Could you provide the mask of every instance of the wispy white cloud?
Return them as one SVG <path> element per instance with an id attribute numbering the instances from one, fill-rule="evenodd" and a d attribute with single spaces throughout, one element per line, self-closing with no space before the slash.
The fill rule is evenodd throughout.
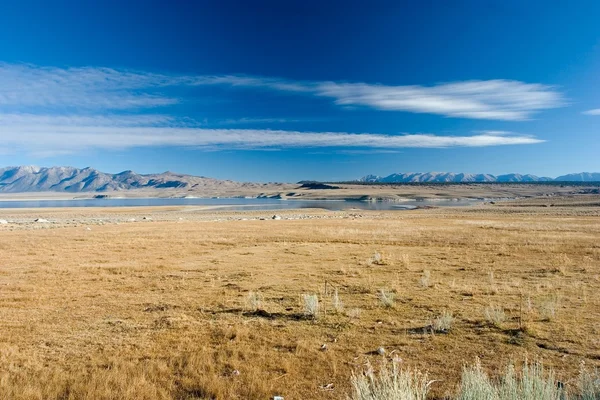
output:
<path id="1" fill-rule="evenodd" d="M 399 154 L 403 152 L 399 150 L 383 149 L 343 149 L 336 152 L 337 154 L 354 155 L 362 155 L 383 154 Z"/>
<path id="2" fill-rule="evenodd" d="M 583 114 L 588 115 L 600 115 L 600 109 L 593 109 L 585 111 L 584 110 Z"/>
<path id="3" fill-rule="evenodd" d="M 0 114 L 0 140 L 6 148 L 38 155 L 62 154 L 93 149 L 119 150 L 143 147 L 163 147 L 172 146 L 232 149 L 271 149 L 337 147 L 349 149 L 384 149 L 391 150 L 409 147 L 432 148 L 465 147 L 476 147 L 538 143 L 543 141 L 527 135 L 505 132 L 501 134 L 484 132 L 466 136 L 445 136 L 426 133 L 397 135 L 373 133 L 325 132 L 310 132 L 256 129 L 209 129 L 181 126 L 168 117 L 154 116 L 116 117 L 114 121 L 108 116 L 96 117 L 4 114 Z"/>
<path id="4" fill-rule="evenodd" d="M 475 133 L 480 133 L 494 135 L 498 136 L 509 135 L 513 135 L 514 133 L 510 131 L 494 130 L 483 130 L 481 131 L 475 131 Z"/>
<path id="5" fill-rule="evenodd" d="M 163 106 L 177 103 L 178 99 L 148 92 L 149 90 L 175 85 L 190 84 L 188 77 L 175 77 L 157 74 L 120 71 L 108 68 L 66 68 L 42 67 L 26 64 L 12 64 L 0 63 L 0 106 L 43 107 L 69 107 L 81 109 L 131 109 Z"/>
<path id="6" fill-rule="evenodd" d="M 105 127 L 146 127 L 159 126 L 163 127 L 176 126 L 180 127 L 185 126 L 185 122 L 170 116 L 164 115 L 145 114 L 135 115 L 117 115 L 113 114 L 107 115 L 58 115 L 22 113 L 0 113 L 0 127 L 16 129 L 27 126 L 47 127 L 51 131 L 54 127 L 67 126 L 77 126 L 84 127 L 88 126 Z"/>
<path id="7" fill-rule="evenodd" d="M 315 121 L 315 119 L 303 119 L 281 118 L 241 118 L 237 119 L 228 119 L 221 121 L 217 122 L 218 125 L 234 125 L 257 124 L 276 124 L 293 123 L 300 122 Z"/>
<path id="8" fill-rule="evenodd" d="M 320 96 L 332 97 L 338 105 L 366 106 L 382 110 L 402 111 L 437 114 L 449 117 L 459 117 L 475 119 L 502 120 L 527 120 L 537 111 L 559 107 L 565 104 L 562 96 L 551 86 L 506 80 L 489 80 L 487 81 L 472 81 L 443 84 L 432 86 L 390 86 L 359 83 L 324 83 L 319 85 L 316 93 Z"/>
<path id="9" fill-rule="evenodd" d="M 380 110 L 435 114 L 453 117 L 494 120 L 525 120 L 542 110 L 556 108 L 566 105 L 566 101 L 561 93 L 553 86 L 534 83 L 528 83 L 512 80 L 475 80 L 440 84 L 431 86 L 409 85 L 390 86 L 381 84 L 305 81 L 291 81 L 282 79 L 238 76 L 199 77 L 195 84 L 202 85 L 228 85 L 236 87 L 254 87 L 289 92 L 306 93 L 321 97 L 331 97 L 336 104 L 343 106 L 364 106 Z"/>
<path id="10" fill-rule="evenodd" d="M 437 114 L 449 117 L 495 120 L 523 120 L 531 118 L 536 112 L 565 105 L 565 100 L 561 93 L 553 86 L 509 80 L 487 80 L 455 82 L 429 86 L 411 85 L 390 86 L 377 84 L 311 81 L 297 81 L 275 78 L 232 75 L 215 76 L 211 75 L 173 75 L 126 71 L 96 67 L 72 68 L 40 67 L 27 64 L 0 64 L 0 106 L 11 107 L 58 107 L 108 110 L 150 108 L 175 104 L 182 100 L 174 96 L 167 96 L 162 91 L 169 87 L 184 86 L 190 87 L 217 85 L 241 88 L 254 88 L 331 98 L 335 104 L 346 107 L 359 106 L 382 110 Z"/>
<path id="11" fill-rule="evenodd" d="M 319 83 L 306 81 L 295 81 L 278 78 L 264 77 L 255 77 L 240 75 L 224 75 L 222 76 L 202 76 L 188 77 L 190 84 L 195 86 L 208 85 L 226 85 L 236 87 L 252 87 L 292 92 L 309 93 L 314 92 Z"/>
<path id="12" fill-rule="evenodd" d="M 399 135 L 395 134 L 251 129 L 208 129 L 193 119 L 173 116 L 163 113 L 148 114 L 148 109 L 175 104 L 184 100 L 163 93 L 169 88 L 180 86 L 191 87 L 213 85 L 278 91 L 330 98 L 340 106 L 365 106 L 383 110 L 399 110 L 474 118 L 516 120 L 528 118 L 536 111 L 562 105 L 562 95 L 549 86 L 511 81 L 475 81 L 429 86 L 391 86 L 350 83 L 289 81 L 283 79 L 229 75 L 217 76 L 170 75 L 116 70 L 107 68 L 67 68 L 41 67 L 25 64 L 0 64 L 0 141 L 3 151 L 28 153 L 40 156 L 59 155 L 93 149 L 127 149 L 139 147 L 178 146 L 202 148 L 206 150 L 247 149 L 273 150 L 291 148 L 314 148 L 337 147 L 349 154 L 365 152 L 393 152 L 406 147 L 436 148 L 459 147 L 475 147 L 539 143 L 543 141 L 530 135 L 501 131 L 479 131 L 469 135 L 451 136 L 424 133 Z M 242 118 L 222 121 L 224 125 L 247 124 L 274 124 L 300 120 L 280 118 Z"/>

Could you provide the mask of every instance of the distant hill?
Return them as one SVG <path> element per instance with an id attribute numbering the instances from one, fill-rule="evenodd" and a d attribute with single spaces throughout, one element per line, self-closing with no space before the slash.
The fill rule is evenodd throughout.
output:
<path id="1" fill-rule="evenodd" d="M 232 181 L 223 181 L 209 178 L 166 172 L 158 174 L 138 174 L 132 171 L 126 171 L 116 174 L 110 174 L 101 172 L 92 168 L 54 167 L 19 166 L 13 167 L 0 168 L 0 193 L 39 192 L 47 191 L 68 192 L 98 192 L 148 188 L 160 189 L 173 188 L 183 189 L 188 188 L 202 189 L 202 187 L 228 186 L 243 185 Z"/>
<path id="2" fill-rule="evenodd" d="M 556 181 L 587 182 L 600 182 L 600 173 L 595 173 L 583 172 L 581 173 L 576 173 L 560 176 L 555 179 Z"/>
<path id="3" fill-rule="evenodd" d="M 516 183 L 521 182 L 548 182 L 555 181 L 600 182 L 600 173 L 583 173 L 563 175 L 556 178 L 544 177 L 540 177 L 528 174 L 524 175 L 515 173 L 495 176 L 490 174 L 449 173 L 449 172 L 429 172 L 425 173 L 396 173 L 384 177 L 373 175 L 366 175 L 357 181 L 368 183 L 445 183 L 494 182 Z"/>

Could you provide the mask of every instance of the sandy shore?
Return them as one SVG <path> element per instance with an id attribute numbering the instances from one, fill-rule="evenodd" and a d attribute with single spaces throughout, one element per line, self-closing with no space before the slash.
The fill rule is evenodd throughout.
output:
<path id="1" fill-rule="evenodd" d="M 599 192 L 598 186 L 525 184 L 496 184 L 475 183 L 469 184 L 376 185 L 363 185 L 341 184 L 338 189 L 306 189 L 297 184 L 271 184 L 222 188 L 217 186 L 198 190 L 180 190 L 174 189 L 152 190 L 133 190 L 114 192 L 84 192 L 80 193 L 48 192 L 14 193 L 0 193 L 0 201 L 57 200 L 90 199 L 101 196 L 108 198 L 234 198 L 244 197 L 253 198 L 259 197 L 289 199 L 324 200 L 357 200 L 370 201 L 377 200 L 403 202 L 417 199 L 440 200 L 457 199 L 480 199 L 484 200 L 515 199 L 538 197 L 556 197 Z"/>

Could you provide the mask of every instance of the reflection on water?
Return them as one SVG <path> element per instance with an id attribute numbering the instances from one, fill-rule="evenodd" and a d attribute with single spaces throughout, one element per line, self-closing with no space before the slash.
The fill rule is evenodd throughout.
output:
<path id="1" fill-rule="evenodd" d="M 150 206 L 177 206 L 181 205 L 202 206 L 213 206 L 223 210 L 270 210 L 291 209 L 318 208 L 335 211 L 352 209 L 365 210 L 400 210 L 413 209 L 419 206 L 464 206 L 474 204 L 474 200 L 429 200 L 400 202 L 371 202 L 344 200 L 339 201 L 317 200 L 286 200 L 259 198 L 146 198 L 142 199 L 132 198 L 109 198 L 107 199 L 48 200 L 6 201 L 0 201 L 0 208 L 41 208 L 84 207 L 127 207 Z"/>

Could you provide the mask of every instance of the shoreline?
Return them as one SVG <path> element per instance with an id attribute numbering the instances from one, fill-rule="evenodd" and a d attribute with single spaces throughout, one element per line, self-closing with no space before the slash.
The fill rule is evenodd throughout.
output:
<path id="1" fill-rule="evenodd" d="M 175 189 L 114 191 L 110 192 L 36 192 L 0 193 L 0 204 L 8 202 L 33 202 L 93 200 L 124 201 L 136 200 L 195 201 L 215 200 L 254 201 L 291 201 L 298 200 L 303 201 L 374 203 L 390 203 L 401 204 L 411 202 L 422 203 L 455 202 L 453 203 L 470 202 L 518 201 L 535 198 L 543 199 L 571 197 L 581 195 L 599 195 L 600 191 L 597 187 L 576 185 L 568 186 L 516 184 L 477 184 L 469 185 L 461 184 L 425 185 L 421 186 L 407 185 L 385 185 L 381 186 L 349 185 L 342 185 L 337 189 L 315 189 L 299 187 L 291 184 L 285 186 L 277 185 L 264 186 L 259 190 L 247 188 L 207 187 L 200 189 L 183 191 Z"/>
<path id="2" fill-rule="evenodd" d="M 449 207 L 465 207 L 481 205 L 485 202 L 481 199 L 465 198 L 439 198 L 435 199 L 423 198 L 412 199 L 404 198 L 397 199 L 375 198 L 364 199 L 348 198 L 324 199 L 302 198 L 295 198 L 235 197 L 231 198 L 221 197 L 202 198 L 198 197 L 192 198 L 173 197 L 169 198 L 161 197 L 140 197 L 134 198 L 122 197 L 114 198 L 108 197 L 92 198 L 57 196 L 50 198 L 40 197 L 0 199 L 0 210 L 17 210 L 22 209 L 39 210 L 46 209 L 127 208 L 132 209 L 146 207 L 194 207 L 209 210 L 248 211 L 254 210 L 276 212 L 283 210 L 300 210 L 306 208 L 312 208 L 330 211 L 360 210 L 385 211 L 402 211 L 426 208 Z"/>

